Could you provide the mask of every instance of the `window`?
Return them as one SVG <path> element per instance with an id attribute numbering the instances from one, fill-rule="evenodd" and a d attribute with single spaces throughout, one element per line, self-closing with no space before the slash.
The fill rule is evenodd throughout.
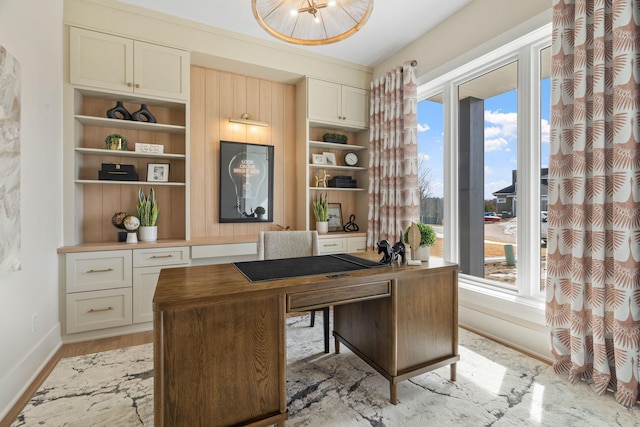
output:
<path id="1" fill-rule="evenodd" d="M 439 93 L 418 103 L 418 134 L 419 168 L 420 208 L 420 221 L 434 227 L 437 236 L 436 243 L 430 250 L 430 256 L 443 257 L 444 237 L 443 225 L 444 211 L 444 177 L 443 112 L 443 94 Z"/>
<path id="2" fill-rule="evenodd" d="M 546 189 L 549 149 L 550 43 L 550 26 L 503 47 L 444 75 L 436 77 L 419 88 L 418 120 L 419 124 L 419 147 L 422 156 L 431 161 L 437 149 L 442 149 L 442 173 L 433 163 L 429 165 L 430 181 L 443 184 L 442 198 L 444 207 L 442 234 L 448 236 L 443 254 L 444 259 L 460 264 L 460 282 L 478 288 L 487 288 L 526 297 L 541 298 L 545 277 Z M 430 145 L 427 136 L 436 117 L 442 124 L 442 145 Z"/>

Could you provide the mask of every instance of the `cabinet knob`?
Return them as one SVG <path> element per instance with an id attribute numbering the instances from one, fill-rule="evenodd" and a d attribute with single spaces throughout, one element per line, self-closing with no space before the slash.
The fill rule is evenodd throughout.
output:
<path id="1" fill-rule="evenodd" d="M 136 83 L 135 86 L 137 88 L 141 87 L 140 86 L 140 85 Z"/>
<path id="2" fill-rule="evenodd" d="M 130 87 L 132 86 L 132 83 L 131 82 L 127 82 L 127 86 Z"/>

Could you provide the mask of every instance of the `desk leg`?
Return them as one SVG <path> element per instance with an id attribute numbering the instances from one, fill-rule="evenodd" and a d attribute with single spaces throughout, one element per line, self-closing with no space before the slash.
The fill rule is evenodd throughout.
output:
<path id="1" fill-rule="evenodd" d="M 397 403 L 397 384 L 390 382 L 390 403 L 392 403 L 394 405 L 398 404 Z"/>
<path id="2" fill-rule="evenodd" d="M 456 363 L 452 363 L 450 366 L 450 377 L 451 381 L 456 381 L 457 364 Z"/>
<path id="3" fill-rule="evenodd" d="M 329 354 L 330 350 L 329 340 L 330 332 L 330 312 L 329 307 L 325 307 L 324 309 L 323 307 L 323 324 L 324 330 L 323 328 L 324 336 L 324 352 Z"/>
<path id="4" fill-rule="evenodd" d="M 340 354 L 340 342 L 338 338 L 334 334 L 334 340 L 335 354 Z"/>

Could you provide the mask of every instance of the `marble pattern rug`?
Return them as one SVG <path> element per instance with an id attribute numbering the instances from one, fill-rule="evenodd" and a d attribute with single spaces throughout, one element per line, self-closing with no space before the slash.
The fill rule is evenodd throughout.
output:
<path id="1" fill-rule="evenodd" d="M 340 355 L 323 353 L 321 316 L 315 328 L 309 328 L 308 316 L 287 319 L 287 394 L 290 416 L 287 426 L 428 426 L 433 425 L 474 426 L 640 426 L 640 411 L 637 406 L 629 409 L 616 403 L 611 394 L 601 397 L 596 395 L 586 383 L 571 385 L 565 376 L 556 376 L 550 366 L 463 329 L 459 333 L 461 359 L 457 366 L 457 382 L 449 381 L 450 368 L 444 367 L 398 384 L 398 405 L 389 404 L 389 385 L 385 379 L 342 345 Z M 12 426 L 153 426 L 153 377 L 152 344 L 146 345 L 70 358 L 62 359 Z"/>

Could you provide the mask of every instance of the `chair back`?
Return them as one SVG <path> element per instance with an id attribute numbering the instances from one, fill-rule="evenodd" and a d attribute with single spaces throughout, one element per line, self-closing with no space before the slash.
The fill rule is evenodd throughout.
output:
<path id="1" fill-rule="evenodd" d="M 258 259 L 262 260 L 310 256 L 315 256 L 319 254 L 318 234 L 316 230 L 310 231 L 262 231 L 259 233 L 258 246 Z"/>

